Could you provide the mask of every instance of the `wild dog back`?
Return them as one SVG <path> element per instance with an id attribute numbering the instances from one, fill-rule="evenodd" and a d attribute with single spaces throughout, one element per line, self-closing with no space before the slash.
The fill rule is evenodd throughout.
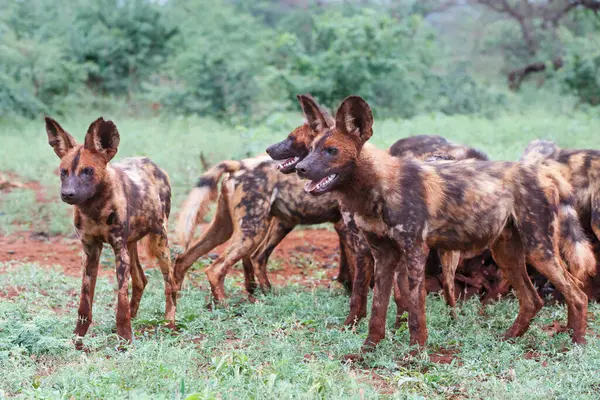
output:
<path id="1" fill-rule="evenodd" d="M 586 228 L 594 230 L 596 236 L 600 238 L 600 151 L 596 150 L 572 149 L 561 149 L 554 142 L 537 140 L 529 143 L 521 157 L 522 161 L 531 164 L 541 162 L 554 165 L 554 168 L 560 168 L 561 173 L 573 187 L 576 208 L 582 222 Z"/>
<path id="2" fill-rule="evenodd" d="M 396 142 L 390 147 L 389 152 L 392 156 L 403 158 L 408 157 L 413 157 L 425 160 L 430 157 L 441 157 L 458 160 L 467 159 L 488 160 L 487 154 L 477 149 L 467 146 L 457 144 L 450 141 L 443 137 L 436 135 L 415 135 L 401 139 Z"/>
<path id="3" fill-rule="evenodd" d="M 135 157 L 125 159 L 113 165 L 114 169 L 122 175 L 124 197 L 127 198 L 128 207 L 127 211 L 129 219 L 129 228 L 131 232 L 142 232 L 150 226 L 156 226 L 166 224 L 171 208 L 171 187 L 168 175 L 147 157 Z"/>

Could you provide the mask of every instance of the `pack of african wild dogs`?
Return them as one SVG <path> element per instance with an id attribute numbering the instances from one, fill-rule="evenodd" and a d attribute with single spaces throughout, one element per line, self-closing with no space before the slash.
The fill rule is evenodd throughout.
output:
<path id="1" fill-rule="evenodd" d="M 333 116 L 309 95 L 297 95 L 306 122 L 266 149 L 267 154 L 238 161 L 223 161 L 204 172 L 186 199 L 177 220 L 177 233 L 185 251 L 171 261 L 167 224 L 171 207 L 171 189 L 168 174 L 148 158 L 142 157 L 113 162 L 121 137 L 114 123 L 100 118 L 91 124 L 81 145 L 51 117 L 45 119 L 48 142 L 60 159 L 61 199 L 74 207 L 74 226 L 82 244 L 82 283 L 74 343 L 79 349 L 93 319 L 93 303 L 101 249 L 106 242 L 114 249 L 118 290 L 116 320 L 117 334 L 126 341 L 132 341 L 131 317 L 135 319 L 147 281 L 138 254 L 138 244 L 144 243 L 150 255 L 156 258 L 165 282 L 165 320 L 174 328 L 177 302 L 186 273 L 196 260 L 228 240 L 227 249 L 205 270 L 215 304 L 226 300 L 224 279 L 235 263 L 242 262 L 246 289 L 250 297 L 258 289 L 266 293 L 272 288 L 267 273 L 268 258 L 276 247 L 296 225 L 332 223 L 339 237 L 339 280 L 350 292 L 349 312 L 344 324 L 351 326 L 367 316 L 367 300 L 371 287 L 374 291 L 368 331 L 362 350 L 369 351 L 385 337 L 387 308 L 392 294 L 397 307 L 396 324 L 408 322 L 411 344 L 425 346 L 428 335 L 425 308 L 426 292 L 441 289 L 452 316 L 456 318 L 456 300 L 469 294 L 481 296 L 482 306 L 509 293 L 512 288 L 519 302 L 518 316 L 504 338 L 523 336 L 549 293 L 567 305 L 567 327 L 574 343 L 585 343 L 588 301 L 600 298 L 600 285 L 595 254 L 600 251 L 600 151 L 561 149 L 551 142 L 536 139 L 527 146 L 518 162 L 493 161 L 481 150 L 450 142 L 441 136 L 421 135 L 400 139 L 385 151 L 367 143 L 374 133 L 372 109 L 364 99 L 355 95 L 345 98 Z M 208 228 L 196 239 L 194 233 L 215 201 L 216 210 Z"/>

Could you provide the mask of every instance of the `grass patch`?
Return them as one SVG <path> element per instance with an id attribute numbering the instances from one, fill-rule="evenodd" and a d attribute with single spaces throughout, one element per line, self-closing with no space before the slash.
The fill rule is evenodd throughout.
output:
<path id="1" fill-rule="evenodd" d="M 591 305 L 591 326 L 588 346 L 572 346 L 566 334 L 549 335 L 543 327 L 566 318 L 564 307 L 544 307 L 528 334 L 513 342 L 501 342 L 499 338 L 512 321 L 518 306 L 514 299 L 489 306 L 486 317 L 479 314 L 479 301 L 462 303 L 459 320 L 451 320 L 441 297 L 433 294 L 426 299 L 430 337 L 427 352 L 413 353 L 408 346 L 408 331 L 405 325 L 395 332 L 387 330 L 387 339 L 360 363 L 343 362 L 344 354 L 357 352 L 367 333 L 367 322 L 361 323 L 355 332 L 340 329 L 349 304 L 340 289 L 308 289 L 295 285 L 280 288 L 272 295 L 259 297 L 257 304 L 239 302 L 226 309 L 206 310 L 207 283 L 201 280 L 195 283 L 199 288 L 187 286 L 179 302 L 177 319 L 179 330 L 176 334 L 162 328 L 163 299 L 161 275 L 157 270 L 149 270 L 149 281 L 134 328 L 136 340 L 126 353 L 116 352 L 117 338 L 114 332 L 114 285 L 105 278 L 99 278 L 94 307 L 94 322 L 85 341 L 90 353 L 75 352 L 70 341 L 76 318 L 79 280 L 35 265 L 0 265 L 11 273 L 0 275 L 0 296 L 20 287 L 19 293 L 0 302 L 0 385 L 2 395 L 20 398 L 156 398 L 182 399 L 194 393 L 199 398 L 446 398 L 592 398 L 598 393 L 597 371 L 600 367 L 599 306 Z M 449 364 L 434 362 L 434 356 L 441 351 L 454 354 Z M 227 289 L 236 298 L 244 295 L 228 278 Z M 391 305 L 387 326 L 393 326 L 394 309 Z"/>

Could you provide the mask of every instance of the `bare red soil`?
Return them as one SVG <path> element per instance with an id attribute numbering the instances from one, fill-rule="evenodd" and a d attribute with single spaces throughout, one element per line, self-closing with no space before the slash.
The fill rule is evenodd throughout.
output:
<path id="1" fill-rule="evenodd" d="M 294 277 L 305 278 L 315 275 L 323 276 L 319 271 L 324 271 L 326 276 L 322 279 L 311 279 L 311 282 L 326 285 L 330 283 L 332 278 L 336 275 L 339 257 L 337 246 L 337 234 L 321 228 L 320 230 L 298 230 L 291 233 L 275 250 L 271 257 L 273 269 L 269 275 L 273 282 L 277 284 L 284 284 Z M 21 232 L 7 236 L 0 236 L 0 262 L 9 262 L 14 261 L 35 263 L 45 266 L 60 266 L 67 275 L 80 276 L 81 272 L 81 246 L 79 241 L 73 237 L 48 237 L 43 234 L 32 232 Z M 154 263 L 140 250 L 143 266 L 150 266 Z M 212 251 L 209 256 L 220 254 L 227 246 L 227 242 Z M 110 270 L 100 268 L 100 274 L 111 274 Z M 235 269 L 230 273 L 242 275 L 241 270 Z"/>

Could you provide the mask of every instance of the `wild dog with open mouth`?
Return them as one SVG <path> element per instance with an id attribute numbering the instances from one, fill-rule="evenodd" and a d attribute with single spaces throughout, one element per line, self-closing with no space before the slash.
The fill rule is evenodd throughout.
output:
<path id="1" fill-rule="evenodd" d="M 258 278 L 260 287 L 265 294 L 271 287 L 267 273 L 267 261 L 273 250 L 296 225 L 332 222 L 340 238 L 340 272 L 337 279 L 342 283 L 351 282 L 348 276 L 353 275 L 353 265 L 347 262 L 349 251 L 345 243 L 347 239 L 346 228 L 342 221 L 337 202 L 332 196 L 327 196 L 321 202 L 303 192 L 303 183 L 298 176 L 285 176 L 277 172 L 278 163 L 264 156 L 238 161 L 224 161 L 213 167 L 202 176 L 182 207 L 178 221 L 177 230 L 187 250 L 176 258 L 175 273 L 176 282 L 181 285 L 188 270 L 197 259 L 229 239 L 230 244 L 223 254 L 205 270 L 210 283 L 214 300 L 218 302 L 225 300 L 224 279 L 229 270 L 237 261 L 242 261 L 247 292 L 252 295 L 256 289 L 255 274 Z M 208 210 L 208 205 L 216 199 L 218 194 L 217 208 L 208 229 L 196 240 L 191 242 L 194 230 Z M 223 179 L 219 196 L 217 185 L 224 173 L 230 174 Z"/>
<path id="2" fill-rule="evenodd" d="M 295 166 L 299 175 L 308 180 L 304 189 L 315 196 L 333 192 L 337 194 L 344 207 L 355 214 L 355 220 L 370 245 L 375 261 L 375 288 L 369 331 L 363 350 L 371 348 L 384 338 L 386 316 L 394 272 L 401 291 L 408 296 L 410 342 L 423 346 L 427 339 L 425 311 L 424 266 L 430 248 L 461 251 L 467 254 L 478 254 L 487 247 L 517 293 L 520 307 L 516 321 L 505 334 L 506 338 L 521 336 L 528 328 L 531 320 L 543 305 L 526 272 L 525 261 L 529 262 L 553 284 L 565 297 L 568 309 L 568 326 L 573 330 L 572 338 L 575 343 L 585 343 L 587 298 L 578 286 L 579 282 L 569 273 L 559 251 L 561 224 L 578 225 L 576 219 L 559 220 L 559 207 L 572 208 L 572 188 L 555 169 L 515 162 L 497 162 L 468 160 L 427 163 L 414 159 L 400 159 L 364 145 L 372 135 L 373 116 L 369 105 L 359 96 L 348 96 L 337 110 L 335 128 L 326 131 L 315 140 L 308 156 Z M 594 258 L 588 242 L 570 236 L 565 245 L 574 247 L 567 253 L 587 261 L 577 266 L 590 275 L 595 267 Z"/>
<path id="3" fill-rule="evenodd" d="M 275 160 L 283 160 L 279 167 L 280 172 L 287 174 L 295 171 L 295 166 L 307 156 L 315 138 L 322 132 L 335 126 L 335 121 L 325 109 L 317 103 L 311 95 L 307 94 L 297 96 L 306 119 L 306 124 L 293 130 L 286 139 L 267 148 L 266 152 Z M 369 285 L 373 272 L 373 260 L 370 248 L 357 227 L 352 213 L 345 210 L 341 204 L 343 218 L 348 228 L 350 243 L 354 250 L 355 275 L 351 301 L 350 312 L 346 324 L 358 321 L 366 315 L 366 308 Z M 414 157 L 430 161 L 445 159 L 459 159 L 471 158 L 481 160 L 488 160 L 487 155 L 480 151 L 469 147 L 455 144 L 440 136 L 432 135 L 417 135 L 399 140 L 390 147 L 389 153 L 396 157 Z M 452 316 L 456 317 L 455 275 L 460 259 L 460 252 L 440 251 L 439 258 L 443 266 L 442 270 L 443 278 L 442 284 L 444 296 L 447 304 L 451 307 Z M 402 295 L 395 284 L 394 291 L 396 304 L 403 304 Z M 400 317 L 407 310 L 405 304 L 398 311 L 396 325 L 401 322 Z M 429 265 L 436 261 L 432 252 L 427 260 Z"/>
<path id="4" fill-rule="evenodd" d="M 560 149 L 554 142 L 542 140 L 534 140 L 528 144 L 520 160 L 527 163 L 541 163 L 555 167 L 558 162 L 558 167 L 564 177 L 573 186 L 575 208 L 584 231 L 588 238 L 594 242 L 595 247 L 600 247 L 600 151 L 594 150 Z M 600 296 L 600 274 L 596 273 L 595 277 L 588 277 L 584 289 L 590 298 L 598 300 Z M 586 276 L 578 276 L 580 280 L 585 280 Z"/>
<path id="5" fill-rule="evenodd" d="M 86 334 L 92 321 L 92 307 L 100 257 L 103 243 L 109 243 L 115 253 L 118 290 L 118 297 L 116 317 L 117 334 L 128 342 L 132 340 L 131 318 L 136 316 L 143 292 L 147 282 L 138 257 L 137 242 L 148 235 L 149 253 L 156 257 L 164 278 L 166 303 L 165 318 L 172 327 L 175 323 L 176 299 L 177 289 L 173 277 L 167 233 L 167 224 L 171 203 L 171 189 L 168 175 L 149 159 L 144 157 L 127 158 L 117 163 L 109 163 L 117 152 L 120 137 L 114 122 L 99 118 L 90 125 L 83 145 L 77 144 L 74 138 L 53 119 L 46 117 L 45 121 L 49 144 L 60 159 L 61 199 L 74 207 L 74 224 L 83 246 L 83 277 L 77 323 L 75 330 L 77 347 L 82 348 L 82 339 Z M 130 274 L 132 281 L 132 298 L 128 301 L 128 289 Z"/>

